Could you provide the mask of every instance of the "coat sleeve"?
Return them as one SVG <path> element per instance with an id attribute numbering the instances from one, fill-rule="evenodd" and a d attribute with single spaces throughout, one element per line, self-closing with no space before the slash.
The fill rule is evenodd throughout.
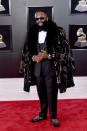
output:
<path id="1" fill-rule="evenodd" d="M 68 87 L 73 87 L 75 85 L 73 79 L 73 72 L 75 69 L 74 59 L 72 53 L 72 49 L 71 51 L 70 46 L 68 40 L 66 38 L 64 30 L 59 28 L 58 39 L 57 47 L 55 51 L 55 63 L 56 71 L 57 83 L 59 90 L 60 88 L 60 93 L 61 93 L 65 92 Z"/>

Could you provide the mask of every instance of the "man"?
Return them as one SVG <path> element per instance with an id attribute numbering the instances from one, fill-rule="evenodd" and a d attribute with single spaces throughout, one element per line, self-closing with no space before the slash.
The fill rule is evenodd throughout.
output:
<path id="1" fill-rule="evenodd" d="M 65 52 L 65 50 L 70 54 L 68 43 L 67 43 L 65 38 L 62 32 L 62 28 L 57 27 L 57 26 L 55 23 L 48 19 L 48 17 L 46 13 L 42 11 L 37 11 L 35 14 L 35 16 L 36 24 L 31 27 L 28 33 L 24 48 L 24 53 L 26 49 L 25 50 L 26 44 L 28 48 L 29 68 L 29 73 L 28 82 L 31 82 L 32 78 L 31 77 L 32 75 L 35 79 L 37 87 L 37 90 L 40 101 L 41 113 L 40 111 L 39 115 L 32 119 L 31 122 L 36 122 L 47 119 L 47 110 L 49 106 L 49 111 L 51 120 L 54 126 L 59 127 L 60 125 L 57 119 L 57 100 L 58 88 L 58 84 L 61 85 L 61 92 L 65 92 L 66 88 L 74 85 L 72 81 L 72 73 L 69 73 L 69 77 L 70 80 L 67 80 L 65 76 L 66 76 L 67 72 L 66 74 L 66 58 L 65 60 L 66 56 L 69 61 L 69 55 L 68 56 Z M 67 85 L 67 81 L 68 82 L 70 81 L 69 85 Z M 60 65 L 61 67 L 61 73 L 59 72 L 60 70 Z M 59 84 L 59 81 L 61 81 L 61 84 Z M 71 62 L 70 60 L 69 62 L 69 63 Z M 62 62 L 61 63 L 61 64 L 58 63 Z M 67 70 L 69 67 L 68 65 L 68 67 Z M 71 67 L 70 70 L 71 72 Z"/>

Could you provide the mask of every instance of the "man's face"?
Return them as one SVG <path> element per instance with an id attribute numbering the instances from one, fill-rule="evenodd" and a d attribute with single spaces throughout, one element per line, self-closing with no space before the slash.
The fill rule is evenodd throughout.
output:
<path id="1" fill-rule="evenodd" d="M 48 19 L 47 15 L 43 12 L 37 12 L 35 16 L 36 24 L 37 22 L 38 26 L 43 26 L 43 23 L 46 21 L 48 21 Z"/>

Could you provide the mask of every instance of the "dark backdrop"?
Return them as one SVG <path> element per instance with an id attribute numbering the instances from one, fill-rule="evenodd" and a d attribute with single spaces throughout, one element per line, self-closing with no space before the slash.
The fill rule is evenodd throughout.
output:
<path id="1" fill-rule="evenodd" d="M 0 52 L 0 76 L 1 78 L 16 77 L 21 77 L 21 76 L 18 71 L 19 69 L 19 65 L 21 57 L 21 53 L 24 43 L 27 31 L 27 23 L 28 17 L 27 19 L 28 13 L 28 7 L 36 7 L 41 6 L 43 7 L 48 6 L 53 7 L 53 19 L 57 24 L 58 26 L 62 26 L 65 30 L 67 39 L 69 39 L 69 25 L 80 24 L 87 24 L 87 19 L 86 14 L 80 13 L 82 14 L 71 14 L 70 7 L 70 0 L 49 0 L 28 0 L 11 0 L 11 14 L 10 16 L 0 15 L 0 25 L 11 25 L 12 27 L 12 49 L 8 51 L 2 52 Z M 86 76 L 87 74 L 87 51 L 86 49 L 84 50 L 73 50 L 73 54 L 76 62 L 76 69 L 75 76 Z"/>

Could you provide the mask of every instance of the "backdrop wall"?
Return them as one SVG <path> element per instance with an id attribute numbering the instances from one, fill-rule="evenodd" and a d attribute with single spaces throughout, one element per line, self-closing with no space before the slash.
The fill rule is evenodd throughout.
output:
<path id="1" fill-rule="evenodd" d="M 69 38 L 69 25 L 80 24 L 85 24 L 87 23 L 87 19 L 86 14 L 87 16 L 86 12 L 85 14 L 70 14 L 70 0 L 33 0 L 11 0 L 10 7 L 11 5 L 11 15 L 7 16 L 3 15 L 0 15 L 0 25 L 11 25 L 12 29 L 11 34 L 12 32 L 11 40 L 12 38 L 12 49 L 8 51 L 0 51 L 0 76 L 1 78 L 6 77 L 6 78 L 11 77 L 20 77 L 19 72 L 18 74 L 20 60 L 21 56 L 21 51 L 23 47 L 24 41 L 26 36 L 27 28 L 27 7 L 48 6 L 53 6 L 53 19 L 57 24 L 58 25 L 64 28 L 66 32 L 66 36 L 68 40 Z M 76 70 L 75 75 L 78 76 L 86 76 L 87 74 L 87 60 L 86 62 L 87 54 L 87 49 L 82 49 L 84 50 L 73 50 L 73 54 L 76 62 Z"/>

